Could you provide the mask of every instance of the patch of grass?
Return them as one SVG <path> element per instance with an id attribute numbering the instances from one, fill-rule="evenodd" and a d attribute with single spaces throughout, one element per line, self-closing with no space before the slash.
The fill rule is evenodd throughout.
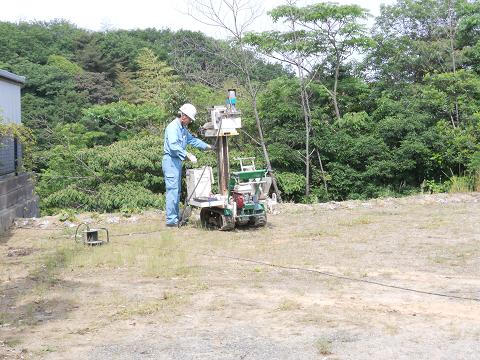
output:
<path id="1" fill-rule="evenodd" d="M 68 332 L 71 334 L 84 335 L 88 333 L 92 332 L 92 330 L 95 330 L 88 327 L 84 327 Z"/>
<path id="2" fill-rule="evenodd" d="M 60 272 L 64 269 L 67 264 L 74 257 L 75 249 L 67 246 L 60 246 L 52 252 L 43 255 L 38 259 L 36 268 L 30 273 L 30 277 L 37 282 L 37 287 L 42 288 L 47 288 L 54 285 L 59 279 Z"/>
<path id="3" fill-rule="evenodd" d="M 132 305 L 128 306 L 114 314 L 114 319 L 130 319 L 139 316 L 147 316 L 156 314 L 160 313 L 165 321 L 174 314 L 174 310 L 178 308 L 183 304 L 187 303 L 187 299 L 185 295 L 182 296 L 176 293 L 170 294 L 165 293 L 162 298 L 151 302 L 143 303 L 139 303 Z"/>
<path id="4" fill-rule="evenodd" d="M 447 263 L 447 262 L 449 259 L 445 257 L 441 256 L 433 256 L 435 257 L 431 258 L 432 261 L 437 264 L 443 264 Z"/>
<path id="5" fill-rule="evenodd" d="M 361 216 L 353 219 L 338 221 L 338 225 L 344 226 L 348 226 L 365 225 L 370 224 L 374 222 L 370 216 Z"/>
<path id="6" fill-rule="evenodd" d="M 293 205 L 293 206 L 288 208 L 288 210 L 284 210 L 284 211 L 288 211 L 289 214 L 293 214 L 297 215 L 298 214 L 302 214 L 306 212 L 308 210 L 303 206 L 297 206 Z"/>
<path id="7" fill-rule="evenodd" d="M 57 350 L 58 349 L 53 346 L 48 345 L 44 346 L 41 350 L 43 353 L 56 352 Z"/>
<path id="8" fill-rule="evenodd" d="M 18 338 L 8 338 L 3 340 L 3 344 L 11 348 L 14 348 L 22 344 L 22 340 Z"/>
<path id="9" fill-rule="evenodd" d="M 439 217 L 434 217 L 432 216 L 428 221 L 423 223 L 419 224 L 418 228 L 421 229 L 437 229 L 442 227 L 447 226 L 448 223 L 446 219 Z"/>
<path id="10" fill-rule="evenodd" d="M 459 252 L 455 254 L 456 258 L 455 261 L 455 265 L 460 266 L 460 265 L 464 265 L 470 260 L 475 258 L 477 257 L 473 254 L 476 252 L 467 250 L 463 252 Z"/>
<path id="11" fill-rule="evenodd" d="M 172 238 L 172 234 L 168 232 L 155 234 L 136 240 L 134 236 L 130 237 L 114 238 L 109 244 L 91 247 L 73 242 L 60 244 L 47 244 L 49 253 L 42 255 L 39 259 L 37 268 L 31 273 L 31 277 L 47 287 L 55 284 L 61 272 L 67 268 L 71 270 L 99 268 L 114 269 L 122 268 L 131 269 L 144 276 L 161 278 L 187 277 L 193 274 L 197 268 L 187 262 L 187 256 L 185 250 L 179 246 L 179 241 Z"/>
<path id="12" fill-rule="evenodd" d="M 474 177 L 474 184 L 473 191 L 480 192 L 480 169 L 476 171 Z"/>
<path id="13" fill-rule="evenodd" d="M 457 266 L 463 266 L 470 262 L 470 261 L 478 259 L 478 255 L 479 251 L 473 244 L 457 244 L 455 245 L 449 246 L 439 249 L 428 256 L 428 260 L 433 263 L 442 265 Z"/>
<path id="14" fill-rule="evenodd" d="M 398 326 L 394 324 L 387 323 L 387 324 L 383 325 L 385 326 L 385 330 L 388 334 L 393 336 L 398 334 L 399 330 Z"/>
<path id="15" fill-rule="evenodd" d="M 90 216 L 93 221 L 99 222 L 101 219 L 101 215 L 97 212 L 94 212 L 90 213 Z"/>
<path id="16" fill-rule="evenodd" d="M 315 347 L 320 355 L 331 355 L 332 353 L 332 346 L 331 341 L 321 338 L 315 341 Z"/>
<path id="17" fill-rule="evenodd" d="M 394 274 L 394 272 L 392 271 L 384 271 L 379 274 L 385 279 L 392 279 L 392 278 Z"/>
<path id="18" fill-rule="evenodd" d="M 323 314 L 320 313 L 316 311 L 313 311 L 309 310 L 306 315 L 301 318 L 300 321 L 304 323 L 311 324 L 322 324 L 326 322 L 326 319 Z"/>
<path id="19" fill-rule="evenodd" d="M 0 326 L 2 325 L 9 324 L 11 321 L 11 319 L 8 313 L 2 312 L 0 312 Z"/>
<path id="20" fill-rule="evenodd" d="M 223 310 L 226 308 L 227 304 L 225 300 L 226 299 L 220 298 L 215 298 L 217 299 L 213 299 L 211 303 L 208 305 L 207 309 L 210 311 L 218 311 Z"/>
<path id="21" fill-rule="evenodd" d="M 299 234 L 299 237 L 304 238 L 308 238 L 312 240 L 316 240 L 317 241 L 322 239 L 323 238 L 335 237 L 339 237 L 339 233 L 334 231 L 322 229 L 319 230 L 311 231 L 304 232 Z M 331 227 L 331 225 L 328 226 Z"/>
<path id="22" fill-rule="evenodd" d="M 210 288 L 209 284 L 205 282 L 197 282 L 193 284 L 192 291 L 193 292 L 195 293 L 196 292 L 209 290 Z"/>
<path id="23" fill-rule="evenodd" d="M 463 193 L 470 192 L 473 190 L 474 186 L 473 182 L 474 182 L 473 178 L 469 177 L 462 177 L 452 176 L 450 179 L 450 186 L 448 190 L 449 193 Z"/>
<path id="24" fill-rule="evenodd" d="M 36 312 L 36 304 L 32 303 L 29 303 L 25 305 L 24 311 L 24 315 L 20 321 L 21 321 L 25 324 L 30 325 L 34 325 L 36 322 L 35 316 Z"/>
<path id="25" fill-rule="evenodd" d="M 167 278 L 176 277 L 180 277 L 185 278 L 194 274 L 197 267 L 187 261 L 187 255 L 184 249 L 178 246 L 178 240 L 172 238 L 170 233 L 163 233 L 162 236 L 154 241 L 146 239 L 136 242 L 136 254 L 135 259 L 136 265 L 142 268 L 142 273 L 146 276 Z"/>
<path id="26" fill-rule="evenodd" d="M 282 301 L 277 308 L 277 310 L 282 311 L 292 311 L 296 310 L 301 309 L 301 304 L 295 301 L 287 299 L 286 299 Z"/>

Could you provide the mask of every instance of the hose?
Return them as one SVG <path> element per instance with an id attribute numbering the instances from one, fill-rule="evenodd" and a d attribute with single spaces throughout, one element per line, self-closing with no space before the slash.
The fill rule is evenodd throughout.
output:
<path id="1" fill-rule="evenodd" d="M 181 215 L 177 225 L 179 229 L 187 221 L 184 221 L 184 215 L 190 200 L 203 177 L 204 173 L 206 169 L 205 165 L 201 174 L 195 186 L 190 195 L 185 200 Z M 220 118 L 220 125 L 217 134 L 214 147 L 217 149 L 220 136 L 220 133 L 222 126 L 223 121 Z"/>

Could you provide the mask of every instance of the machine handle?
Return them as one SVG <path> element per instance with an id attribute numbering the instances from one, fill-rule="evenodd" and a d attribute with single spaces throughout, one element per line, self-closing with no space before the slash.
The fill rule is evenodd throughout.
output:
<path id="1" fill-rule="evenodd" d="M 80 241 L 77 240 L 77 236 L 79 228 L 83 225 L 86 227 L 87 231 L 91 230 L 90 229 L 88 224 L 86 223 L 80 223 L 77 227 L 75 233 L 75 242 L 79 243 L 78 242 Z M 85 239 L 83 239 L 83 242 L 85 242 Z"/>
<path id="2" fill-rule="evenodd" d="M 107 238 L 106 242 L 109 243 L 109 232 L 107 228 L 98 228 L 98 230 L 104 230 L 106 232 Z"/>

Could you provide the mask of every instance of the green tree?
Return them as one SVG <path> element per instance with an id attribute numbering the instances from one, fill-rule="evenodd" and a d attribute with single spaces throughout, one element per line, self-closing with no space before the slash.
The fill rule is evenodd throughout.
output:
<path id="1" fill-rule="evenodd" d="M 88 101 L 92 104 L 104 104 L 112 102 L 118 99 L 117 91 L 114 87 L 112 82 L 108 80 L 105 73 L 89 72 L 85 71 L 75 77 L 75 89 L 80 92 L 87 94 Z"/>
<path id="2" fill-rule="evenodd" d="M 83 69 L 78 65 L 70 61 L 64 57 L 59 55 L 50 55 L 47 60 L 47 65 L 53 66 L 56 67 L 62 71 L 71 75 L 79 75 L 83 73 Z"/>
<path id="3" fill-rule="evenodd" d="M 343 6 L 327 3 L 321 3 L 304 7 L 298 7 L 291 2 L 286 5 L 280 6 L 272 10 L 270 14 L 274 22 L 281 21 L 289 27 L 286 32 L 264 32 L 260 34 L 249 34 L 247 41 L 260 51 L 273 58 L 294 66 L 297 72 L 300 84 L 300 95 L 305 125 L 305 153 L 304 157 L 305 169 L 305 195 L 308 196 L 310 192 L 310 159 L 311 155 L 310 144 L 310 139 L 312 131 L 312 113 L 308 88 L 310 83 L 317 77 L 317 72 L 320 67 L 319 58 L 334 65 L 333 89 L 321 84 L 332 100 L 337 120 L 341 117 L 338 105 L 337 92 L 341 64 L 354 52 L 367 47 L 370 43 L 364 28 L 358 21 L 366 18 L 368 13 L 360 7 L 351 5 Z"/>
<path id="4" fill-rule="evenodd" d="M 206 0 L 198 0 L 190 2 L 192 6 L 189 12 L 190 16 L 196 20 L 208 26 L 217 27 L 225 31 L 232 37 L 229 46 L 223 46 L 217 49 L 216 55 L 220 57 L 226 64 L 229 68 L 234 68 L 237 75 L 236 80 L 243 87 L 250 98 L 258 136 L 257 144 L 261 147 L 267 170 L 272 179 L 272 185 L 279 201 L 282 201 L 281 194 L 279 190 L 275 176 L 272 169 L 261 121 L 258 110 L 257 97 L 260 88 L 254 77 L 255 68 L 259 63 L 246 49 L 247 44 L 245 40 L 245 35 L 247 30 L 260 15 L 260 9 L 258 5 L 248 0 L 220 0 L 216 1 Z"/>
<path id="5" fill-rule="evenodd" d="M 185 100 L 185 95 L 183 85 L 179 80 L 178 76 L 174 74 L 174 70 L 156 56 L 151 49 L 146 48 L 141 49 L 136 60 L 138 67 L 135 80 L 133 82 L 138 92 L 137 97 L 137 101 L 142 102 L 149 102 L 161 107 L 164 111 L 175 112 Z"/>
<path id="6" fill-rule="evenodd" d="M 90 108 L 84 109 L 80 122 L 89 131 L 101 132 L 105 135 L 99 144 L 105 145 L 109 145 L 121 139 L 129 138 L 140 133 L 151 133 L 161 135 L 168 119 L 166 112 L 162 108 L 151 103 L 137 104 L 133 104 L 123 101 L 102 105 L 96 105 Z"/>
<path id="7" fill-rule="evenodd" d="M 377 79 L 391 86 L 414 82 L 422 82 L 425 74 L 436 72 L 453 72 L 465 66 L 466 58 L 469 47 L 476 44 L 475 26 L 478 16 L 476 12 L 479 6 L 464 0 L 399 0 L 395 4 L 382 6 L 380 15 L 376 20 L 373 35 L 377 45 L 370 55 L 370 66 Z"/>
<path id="8" fill-rule="evenodd" d="M 102 39 L 105 35 L 102 33 L 87 33 L 80 35 L 76 42 L 76 47 L 75 56 L 79 64 L 86 71 L 98 73 L 107 73 L 112 70 L 109 68 L 109 63 L 106 57 L 105 51 L 102 47 Z"/>

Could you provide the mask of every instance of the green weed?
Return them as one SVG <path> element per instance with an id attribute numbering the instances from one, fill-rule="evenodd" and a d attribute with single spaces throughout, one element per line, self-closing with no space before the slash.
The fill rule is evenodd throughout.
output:
<path id="1" fill-rule="evenodd" d="M 371 217 L 367 216 L 361 216 L 359 217 L 354 219 L 342 221 L 338 221 L 340 222 L 337 224 L 344 226 L 349 226 L 364 225 L 373 223 L 373 221 Z"/>
<path id="2" fill-rule="evenodd" d="M 296 310 L 301 309 L 301 304 L 295 301 L 286 299 L 287 300 L 283 300 L 279 305 L 277 309 L 280 311 L 292 311 Z"/>
<path id="3" fill-rule="evenodd" d="M 330 341 L 326 339 L 319 339 L 315 341 L 315 346 L 319 354 L 324 355 L 328 355 L 332 354 L 332 345 Z"/>
<path id="4" fill-rule="evenodd" d="M 162 298 L 151 302 L 145 303 L 139 303 L 126 307 L 115 314 L 113 318 L 120 319 L 130 319 L 139 316 L 147 316 L 156 314 L 160 313 L 160 314 L 165 320 L 172 316 L 175 309 L 179 308 L 183 304 L 185 304 L 187 300 L 186 296 L 181 296 L 175 293 L 171 294 L 165 293 Z"/>
<path id="5" fill-rule="evenodd" d="M 9 338 L 4 340 L 3 339 L 3 344 L 11 348 L 14 348 L 22 344 L 22 340 L 21 340 L 17 338 Z"/>
<path id="6" fill-rule="evenodd" d="M 448 192 L 451 193 L 463 193 L 470 192 L 472 191 L 474 187 L 473 182 L 473 178 L 464 176 L 462 177 L 452 176 L 450 179 L 450 186 Z"/>

